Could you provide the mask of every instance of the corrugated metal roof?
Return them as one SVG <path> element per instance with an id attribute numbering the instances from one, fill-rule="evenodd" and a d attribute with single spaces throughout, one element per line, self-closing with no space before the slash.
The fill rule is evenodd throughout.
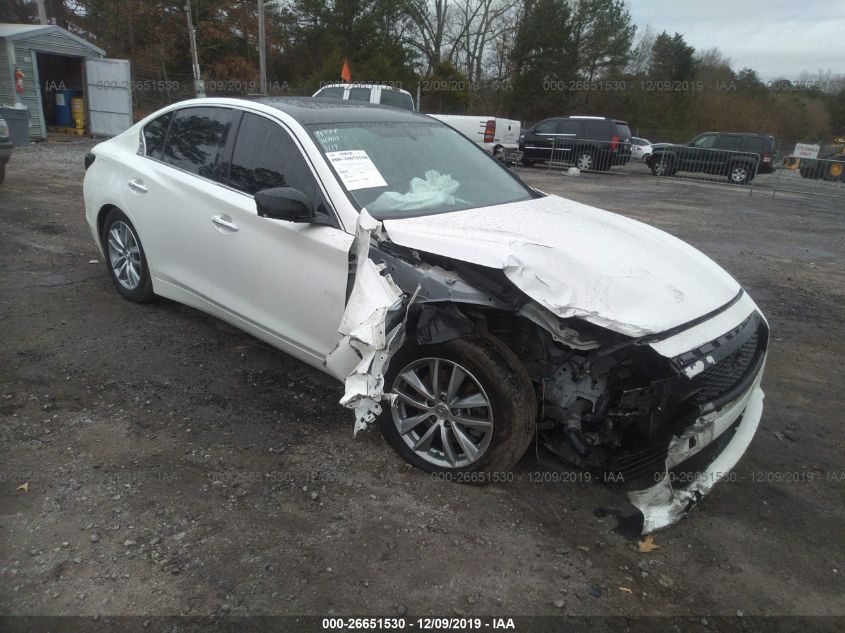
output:
<path id="1" fill-rule="evenodd" d="M 106 52 L 90 42 L 56 25 L 41 25 L 6 23 L 0 23 L 0 40 L 13 41 L 27 38 L 36 35 L 40 35 L 48 33 L 56 32 L 74 40 L 93 51 L 94 51 L 105 57 Z"/>

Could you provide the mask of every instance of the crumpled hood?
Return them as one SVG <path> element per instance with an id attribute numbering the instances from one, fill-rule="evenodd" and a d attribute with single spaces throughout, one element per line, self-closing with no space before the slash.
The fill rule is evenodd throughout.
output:
<path id="1" fill-rule="evenodd" d="M 413 218 L 384 220 L 383 225 L 389 239 L 399 245 L 500 270 L 523 292 L 561 318 L 577 317 L 630 337 L 659 333 L 703 316 L 732 300 L 741 287 L 726 271 L 693 247 L 663 231 L 619 215 L 556 196 L 549 196 L 527 201 Z"/>

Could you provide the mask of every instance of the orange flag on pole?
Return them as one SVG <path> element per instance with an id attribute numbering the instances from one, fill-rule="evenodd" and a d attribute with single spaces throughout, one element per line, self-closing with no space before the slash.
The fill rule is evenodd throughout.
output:
<path id="1" fill-rule="evenodd" d="M 351 82 L 352 78 L 351 77 L 351 71 L 348 62 L 345 58 L 344 61 L 341 72 L 341 78 L 346 82 Z"/>

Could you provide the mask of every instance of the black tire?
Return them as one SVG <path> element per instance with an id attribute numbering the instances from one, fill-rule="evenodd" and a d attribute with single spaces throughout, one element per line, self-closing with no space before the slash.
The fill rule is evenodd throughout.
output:
<path id="1" fill-rule="evenodd" d="M 591 150 L 579 150 L 575 162 L 575 167 L 582 171 L 595 171 L 599 170 L 598 162 L 595 153 Z"/>
<path id="2" fill-rule="evenodd" d="M 649 165 L 651 171 L 654 176 L 661 177 L 666 176 L 668 177 L 674 175 L 676 172 L 674 161 L 671 157 L 659 156 L 656 157 L 652 155 L 651 163 Z"/>
<path id="3" fill-rule="evenodd" d="M 751 165 L 739 162 L 731 164 L 728 169 L 727 177 L 730 184 L 741 185 L 747 185 L 753 178 L 753 169 Z"/>
<path id="4" fill-rule="evenodd" d="M 6 168 L 5 164 L 1 165 L 0 166 L 0 184 L 1 186 L 4 181 L 5 177 L 5 168 Z"/>
<path id="5" fill-rule="evenodd" d="M 823 180 L 830 182 L 837 182 L 841 180 L 845 177 L 845 169 L 843 169 L 844 163 L 834 162 L 836 163 L 830 163 L 825 165 Z"/>
<path id="6" fill-rule="evenodd" d="M 378 420 L 383 435 L 390 446 L 407 462 L 427 472 L 449 473 L 456 476 L 455 480 L 470 483 L 487 483 L 495 479 L 489 477 L 465 478 L 457 476 L 463 473 L 503 473 L 509 471 L 522 457 L 531 443 L 535 433 L 537 409 L 535 392 L 526 370 L 513 352 L 499 340 L 478 336 L 467 336 L 434 345 L 417 345 L 410 341 L 391 359 L 388 372 L 385 378 L 386 392 L 392 392 L 397 382 L 397 375 L 418 360 L 436 358 L 455 363 L 467 370 L 476 378 L 489 399 L 493 425 L 492 435 L 486 448 L 475 461 L 461 467 L 440 466 L 423 458 L 404 441 L 394 421 L 394 413 L 400 414 L 398 397 L 392 405 L 386 405 Z M 436 424 L 427 419 L 414 430 L 419 436 Z M 436 433 L 435 442 L 441 443 Z"/>
<path id="7" fill-rule="evenodd" d="M 521 159 L 520 162 L 523 166 L 528 167 L 532 167 L 535 163 L 535 161 L 531 159 Z"/>
<path id="8" fill-rule="evenodd" d="M 101 240 L 108 270 L 117 290 L 124 298 L 137 303 L 148 303 L 155 299 L 148 265 L 144 250 L 135 228 L 127 216 L 117 208 L 113 208 L 106 217 L 103 226 Z M 120 280 L 116 271 L 114 255 L 109 244 L 109 236 L 113 229 L 120 230 L 126 227 L 137 245 L 137 263 L 133 259 L 134 264 L 140 268 L 137 281 L 133 284 L 134 277 L 125 281 Z"/>

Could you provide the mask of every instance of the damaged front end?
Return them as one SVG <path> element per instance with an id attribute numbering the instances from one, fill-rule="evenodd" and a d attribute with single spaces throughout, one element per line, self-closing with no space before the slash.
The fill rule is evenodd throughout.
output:
<path id="1" fill-rule="evenodd" d="M 694 321 L 660 334 L 630 336 L 578 317 L 562 318 L 522 291 L 503 271 L 395 244 L 378 221 L 362 211 L 351 266 L 350 294 L 340 330 L 344 337 L 339 347 L 351 346 L 361 359 L 347 378 L 342 404 L 355 410 L 355 432 L 370 424 L 381 413 L 381 400 L 393 398 L 384 384 L 389 360 L 410 336 L 418 345 L 435 344 L 470 334 L 494 338 L 508 346 L 523 364 L 532 381 L 539 405 L 536 415 L 537 442 L 564 461 L 598 474 L 606 481 L 628 491 L 628 498 L 641 514 L 643 534 L 672 525 L 734 467 L 751 441 L 760 419 L 763 395 L 760 384 L 768 342 L 768 326 L 752 301 L 741 290 L 730 303 Z"/>

